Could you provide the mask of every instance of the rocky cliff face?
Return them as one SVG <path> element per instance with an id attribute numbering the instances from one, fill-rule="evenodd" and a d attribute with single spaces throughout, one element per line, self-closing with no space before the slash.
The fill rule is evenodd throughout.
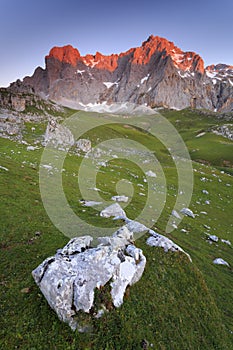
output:
<path id="1" fill-rule="evenodd" d="M 161 106 L 180 109 L 188 107 L 205 108 L 212 110 L 229 111 L 233 110 L 233 67 L 225 65 L 210 66 L 205 69 L 203 60 L 199 55 L 193 52 L 184 52 L 166 39 L 150 36 L 147 41 L 143 42 L 141 47 L 133 48 L 124 53 L 105 56 L 98 52 L 94 55 L 81 56 L 78 50 L 69 45 L 62 47 L 54 47 L 45 59 L 45 69 L 37 68 L 32 77 L 26 77 L 19 85 L 19 82 L 11 84 L 10 89 L 14 91 L 22 91 L 29 89 L 42 96 L 64 105 L 81 109 L 87 105 L 105 102 L 109 103 L 118 102 L 129 102 L 151 106 Z"/>
<path id="2" fill-rule="evenodd" d="M 233 66 L 231 66 L 223 64 L 219 64 L 217 65 L 212 65 L 207 67 L 206 70 L 206 75 L 211 79 L 213 86 L 214 84 L 214 89 L 216 97 L 216 109 L 222 111 L 222 112 L 233 111 Z"/>

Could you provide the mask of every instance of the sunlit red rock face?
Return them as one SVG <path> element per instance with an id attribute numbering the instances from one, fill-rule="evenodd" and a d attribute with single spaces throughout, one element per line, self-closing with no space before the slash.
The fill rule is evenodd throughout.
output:
<path id="1" fill-rule="evenodd" d="M 199 55 L 193 52 L 184 52 L 173 43 L 157 36 L 151 36 L 140 46 L 119 54 L 104 55 L 98 52 L 94 55 L 81 56 L 78 50 L 69 45 L 62 47 L 53 47 L 45 59 L 46 65 L 45 69 L 38 68 L 32 77 L 26 77 L 21 84 L 12 84 L 10 89 L 21 89 L 30 88 L 38 94 L 62 104 L 78 108 L 89 103 L 114 102 L 130 102 L 152 106 L 161 106 L 181 109 L 191 106 L 195 108 L 205 108 L 213 110 L 231 110 L 232 106 L 233 82 L 233 73 L 232 66 L 220 65 L 210 66 L 205 69 L 203 60 Z"/>
<path id="2" fill-rule="evenodd" d="M 139 65 L 145 65 L 149 63 L 153 55 L 157 52 L 161 52 L 163 59 L 170 55 L 176 67 L 185 71 L 187 70 L 198 71 L 203 74 L 204 72 L 204 63 L 200 56 L 192 52 L 184 52 L 173 44 L 173 43 L 163 38 L 150 36 L 147 41 L 143 42 L 142 46 L 137 48 L 131 49 L 125 53 L 108 55 L 108 56 L 102 54 L 98 52 L 94 55 L 89 54 L 82 57 L 78 50 L 69 45 L 62 47 L 55 47 L 51 49 L 49 55 L 46 56 L 46 60 L 51 59 L 56 59 L 62 62 L 76 66 L 78 61 L 82 62 L 87 66 L 113 71 L 118 67 L 118 59 L 133 53 L 131 63 Z"/>
<path id="3" fill-rule="evenodd" d="M 193 52 L 184 52 L 180 49 L 174 45 L 174 43 L 167 40 L 163 38 L 158 37 L 150 36 L 147 41 L 143 42 L 142 46 L 135 49 L 133 58 L 132 62 L 138 64 L 147 64 L 150 62 L 151 58 L 156 51 L 161 52 L 164 59 L 169 56 L 171 57 L 174 64 L 178 69 L 185 71 L 189 70 L 191 71 L 195 71 L 199 72 L 203 74 L 204 72 L 204 63 L 201 57 Z"/>
<path id="4" fill-rule="evenodd" d="M 68 46 L 60 47 L 55 47 L 51 49 L 49 55 L 46 56 L 46 60 L 53 58 L 65 63 L 71 64 L 71 65 L 75 66 L 80 58 L 81 57 L 79 51 L 71 46 L 72 45 L 66 45 Z"/>
<path id="5" fill-rule="evenodd" d="M 91 68 L 95 67 L 101 69 L 106 69 L 110 71 L 112 71 L 116 69 L 117 65 L 117 61 L 119 57 L 119 55 L 115 54 L 113 54 L 109 56 L 102 55 L 102 54 L 98 52 L 94 55 L 89 54 L 83 57 L 82 58 L 78 50 L 69 45 L 66 46 L 62 47 L 55 47 L 51 49 L 49 55 L 46 56 L 46 62 L 50 59 L 55 59 L 61 62 L 71 64 L 69 65 L 76 66 L 78 61 L 82 62 L 86 65 L 91 67 Z"/>

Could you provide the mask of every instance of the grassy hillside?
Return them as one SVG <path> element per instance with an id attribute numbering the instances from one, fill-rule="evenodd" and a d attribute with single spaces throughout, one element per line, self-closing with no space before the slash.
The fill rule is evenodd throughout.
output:
<path id="1" fill-rule="evenodd" d="M 109 310 L 101 319 L 97 319 L 92 315 L 80 314 L 80 323 L 90 329 L 88 333 L 72 332 L 66 324 L 61 323 L 49 306 L 34 282 L 30 272 L 46 258 L 52 255 L 69 241 L 53 224 L 48 217 L 42 203 L 39 188 L 39 167 L 43 148 L 39 147 L 33 151 L 27 151 L 27 145 L 0 138 L 1 159 L 0 163 L 1 199 L 0 205 L 1 213 L 0 247 L 1 251 L 0 276 L 1 302 L 0 327 L 0 348 L 7 349 L 114 349 L 133 349 L 190 350 L 233 349 L 233 280 L 232 271 L 233 261 L 232 246 L 225 244 L 221 239 L 233 241 L 232 203 L 233 179 L 231 175 L 233 164 L 233 143 L 226 139 L 210 132 L 210 128 L 225 122 L 219 119 L 188 110 L 184 111 L 163 111 L 163 115 L 175 126 L 184 139 L 193 160 L 194 176 L 194 189 L 190 207 L 196 215 L 195 219 L 185 217 L 177 229 L 168 235 L 165 231 L 168 218 L 174 205 L 177 192 L 177 172 L 167 149 L 157 139 L 138 129 L 111 123 L 111 116 L 108 117 L 110 124 L 92 130 L 88 135 L 93 144 L 112 138 L 132 139 L 144 145 L 154 153 L 162 166 L 167 182 L 167 190 L 166 203 L 159 219 L 154 226 L 156 230 L 172 239 L 192 256 L 192 264 L 185 255 L 171 252 L 165 253 L 162 248 L 150 247 L 146 245 L 147 234 L 136 241 L 136 245 L 142 248 L 147 260 L 146 268 L 141 280 L 127 291 L 123 306 L 115 310 L 109 302 L 109 291 L 107 287 L 96 294 L 97 305 L 103 302 L 109 303 Z M 133 199 L 125 209 L 129 218 L 137 217 L 144 205 L 148 190 L 147 184 L 143 182 L 144 176 L 143 171 L 136 165 L 126 159 L 112 159 L 107 167 L 101 167 L 98 173 L 96 186 L 101 190 L 100 195 L 106 200 L 110 200 L 111 196 L 117 194 L 116 184 L 122 179 L 130 181 L 134 189 Z M 99 227 L 112 226 L 112 232 L 123 223 L 100 218 L 93 208 L 83 208 L 79 202 L 82 196 L 78 187 L 78 177 L 79 165 L 83 158 L 72 152 L 66 156 L 62 178 L 65 193 L 71 208 L 84 220 Z M 46 126 L 28 122 L 23 132 L 23 139 L 30 144 L 41 138 Z M 220 256 L 229 263 L 231 267 L 214 265 L 212 260 Z M 219 236 L 219 241 L 211 244 L 207 237 L 207 233 Z M 83 236 L 89 232 L 80 232 Z M 201 191 L 208 190 L 208 195 Z M 201 133 L 206 133 L 201 136 L 195 137 Z"/>

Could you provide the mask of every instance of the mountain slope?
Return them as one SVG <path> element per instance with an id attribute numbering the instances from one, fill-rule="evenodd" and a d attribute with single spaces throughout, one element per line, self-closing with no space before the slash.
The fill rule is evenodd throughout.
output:
<path id="1" fill-rule="evenodd" d="M 118 102 L 129 102 L 151 106 L 162 106 L 180 109 L 187 107 L 202 108 L 220 111 L 232 111 L 233 80 L 232 67 L 225 65 L 210 66 L 205 69 L 203 60 L 199 55 L 193 52 L 184 52 L 167 39 L 151 36 L 139 47 L 133 48 L 123 53 L 106 56 L 98 52 L 94 55 L 81 56 L 78 50 L 69 45 L 62 47 L 53 47 L 45 59 L 45 69 L 38 67 L 32 77 L 25 77 L 23 82 L 18 81 L 10 86 L 10 91 L 30 91 L 69 107 L 82 108 L 89 104 L 101 103 L 105 101 L 109 103 Z M 222 74 L 215 75 L 220 70 Z"/>
<path id="2" fill-rule="evenodd" d="M 191 256 L 193 261 L 191 264 L 185 255 L 171 252 L 166 253 L 160 248 L 148 247 L 145 235 L 135 242 L 142 249 L 147 259 L 146 268 L 141 280 L 129 289 L 121 308 L 115 310 L 110 303 L 109 310 L 99 320 L 94 317 L 96 310 L 91 315 L 79 314 L 83 327 L 87 326 L 88 333 L 72 332 L 67 325 L 59 321 L 55 313 L 51 310 L 31 277 L 31 271 L 46 258 L 52 255 L 69 240 L 49 220 L 42 203 L 39 186 L 39 170 L 43 148 L 40 141 L 47 127 L 38 121 L 26 121 L 22 133 L 22 142 L 17 142 L 4 138 L 0 138 L 1 146 L 1 227 L 0 238 L 1 260 L 0 269 L 1 281 L 0 286 L 1 292 L 0 347 L 7 349 L 78 349 L 133 349 L 200 350 L 232 349 L 233 332 L 232 271 L 233 261 L 232 246 L 221 241 L 228 240 L 232 242 L 232 215 L 233 205 L 231 193 L 233 184 L 233 177 L 222 172 L 224 159 L 230 168 L 224 168 L 225 172 L 232 170 L 233 162 L 232 141 L 210 132 L 211 127 L 225 123 L 213 116 L 209 117 L 190 110 L 182 111 L 161 111 L 165 117 L 175 125 L 184 139 L 194 160 L 201 160 L 208 165 L 193 162 L 195 183 L 192 201 L 190 207 L 196 215 L 195 219 L 185 217 L 179 227 L 167 236 L 183 247 Z M 155 138 L 139 129 L 130 128 L 125 125 L 111 124 L 113 117 L 105 113 L 104 117 L 110 121 L 106 126 L 93 129 L 88 135 L 93 145 L 112 138 L 129 138 L 143 144 L 154 152 L 163 167 L 167 181 L 166 205 L 154 229 L 163 234 L 177 194 L 177 174 L 175 165 L 165 147 Z M 144 204 L 142 193 L 147 194 L 147 184 L 143 181 L 144 175 L 140 169 L 126 159 L 114 159 L 99 169 L 96 186 L 101 190 L 101 196 L 106 200 L 117 194 L 117 185 L 121 179 L 130 180 L 135 190 L 132 201 L 125 209 L 131 219 L 140 212 Z M 111 226 L 114 232 L 119 222 L 101 218 L 93 208 L 84 208 L 79 201 L 82 195 L 77 185 L 80 165 L 84 158 L 71 150 L 64 162 L 62 176 L 64 191 L 71 207 L 82 219 L 96 226 Z M 96 291 L 97 304 L 109 302 L 108 290 Z M 230 267 L 213 265 L 213 259 L 217 257 L 221 257 L 229 263 Z M 219 238 L 218 243 L 208 240 L 208 234 L 216 234 Z M 27 148 L 34 145 L 34 150 Z M 82 112 L 85 118 L 88 113 Z M 207 189 L 208 195 L 202 192 Z M 211 137 L 211 151 L 209 146 Z M 205 203 L 208 198 L 210 204 Z"/>

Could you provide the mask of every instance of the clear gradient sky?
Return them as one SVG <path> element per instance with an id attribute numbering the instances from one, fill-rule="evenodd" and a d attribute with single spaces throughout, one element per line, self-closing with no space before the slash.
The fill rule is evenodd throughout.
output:
<path id="1" fill-rule="evenodd" d="M 184 51 L 193 51 L 201 55 L 206 65 L 220 63 L 233 64 L 233 0 L 223 0 L 219 1 L 213 0 L 179 0 L 175 1 L 169 0 L 119 0 L 115 1 L 107 0 L 96 1 L 92 0 L 0 0 L 0 86 L 7 86 L 18 78 L 22 79 L 25 75 L 31 75 L 37 66 L 44 66 L 44 57 L 53 46 L 61 46 L 70 44 L 77 48 L 83 56 L 88 53 L 93 54 L 97 51 L 106 54 L 123 52 L 132 47 L 140 46 L 142 42 L 146 40 L 150 34 L 158 35 L 172 41 Z"/>

